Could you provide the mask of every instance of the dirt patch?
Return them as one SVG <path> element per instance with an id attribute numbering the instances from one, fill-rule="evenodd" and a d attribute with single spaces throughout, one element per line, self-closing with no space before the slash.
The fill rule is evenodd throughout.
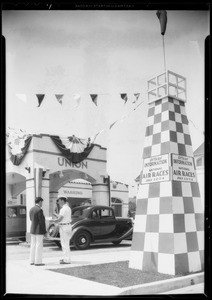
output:
<path id="1" fill-rule="evenodd" d="M 125 287 L 157 281 L 174 278 L 181 276 L 183 275 L 181 274 L 175 276 L 158 273 L 145 272 L 140 270 L 132 269 L 128 267 L 130 261 L 123 261 L 119 262 L 107 263 L 104 264 L 92 265 L 77 267 L 62 268 L 54 269 L 50 269 L 52 271 L 72 276 L 93 281 L 110 285 L 122 288 Z"/>

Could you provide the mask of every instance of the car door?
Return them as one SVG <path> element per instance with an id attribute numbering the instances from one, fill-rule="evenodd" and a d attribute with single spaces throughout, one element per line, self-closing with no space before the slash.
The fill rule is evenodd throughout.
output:
<path id="1" fill-rule="evenodd" d="M 103 238 L 107 238 L 111 237 L 115 235 L 116 223 L 116 221 L 113 210 L 110 208 L 102 208 L 100 212 L 101 212 L 100 225 L 100 230 L 102 239 Z"/>
<path id="2" fill-rule="evenodd" d="M 90 230 L 95 238 L 97 238 L 101 235 L 100 224 L 100 213 L 99 209 L 95 209 L 91 211 L 89 219 L 89 223 L 88 225 Z"/>

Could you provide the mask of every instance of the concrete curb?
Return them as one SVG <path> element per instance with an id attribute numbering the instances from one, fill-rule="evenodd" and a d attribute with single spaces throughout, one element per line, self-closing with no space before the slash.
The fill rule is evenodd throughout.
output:
<path id="1" fill-rule="evenodd" d="M 184 276 L 177 278 L 148 283 L 146 284 L 138 285 L 125 288 L 122 288 L 122 292 L 118 295 L 135 295 L 152 294 L 156 294 L 177 289 L 178 289 L 192 285 L 197 284 L 204 282 L 204 272 L 201 272 L 201 273 Z"/>
<path id="2" fill-rule="evenodd" d="M 43 247 L 46 247 L 55 246 L 55 243 L 52 241 L 46 241 L 48 242 L 44 241 L 43 243 Z M 20 242 L 18 243 L 19 245 L 20 246 L 28 248 L 30 247 L 30 243 L 24 242 Z"/>

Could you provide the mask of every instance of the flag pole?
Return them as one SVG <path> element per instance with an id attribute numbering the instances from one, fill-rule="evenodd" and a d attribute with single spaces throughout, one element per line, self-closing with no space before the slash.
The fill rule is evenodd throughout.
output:
<path id="1" fill-rule="evenodd" d="M 165 73 L 166 71 L 166 63 L 165 52 L 165 48 L 164 35 L 162 35 L 163 45 L 163 51 L 164 59 L 164 63 Z"/>

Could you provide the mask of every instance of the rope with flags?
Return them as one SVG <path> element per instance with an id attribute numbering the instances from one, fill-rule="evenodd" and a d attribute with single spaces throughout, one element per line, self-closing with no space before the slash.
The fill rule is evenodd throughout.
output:
<path id="1" fill-rule="evenodd" d="M 101 95 L 112 95 L 108 93 L 97 93 L 95 94 L 89 94 L 90 97 L 92 101 L 95 106 L 98 106 L 98 97 Z M 80 106 L 82 95 L 78 93 L 72 95 L 75 102 L 76 103 L 75 108 L 77 108 Z M 35 94 L 37 98 L 38 103 L 37 107 L 40 108 L 45 98 L 46 94 Z M 63 99 L 65 95 L 63 94 L 55 94 L 55 97 L 57 101 L 60 105 L 63 105 Z M 27 98 L 26 94 L 16 94 L 16 97 L 20 100 L 26 104 L 27 102 Z M 125 105 L 129 99 L 128 94 L 129 93 L 120 93 L 120 98 L 123 100 Z M 140 95 L 140 93 L 134 93 L 135 100 L 131 103 L 136 103 Z"/>
<path id="2" fill-rule="evenodd" d="M 136 110 L 137 110 L 137 109 L 140 105 L 144 103 L 145 100 L 142 101 L 134 108 L 127 114 L 123 116 L 119 119 L 115 121 L 105 128 L 99 132 L 92 138 L 92 142 L 94 143 L 94 142 L 97 137 L 98 136 L 103 132 L 106 130 L 109 130 L 107 129 L 111 130 L 114 125 L 121 121 L 122 122 L 128 117 L 129 117 L 130 114 Z"/>
<path id="3" fill-rule="evenodd" d="M 105 131 L 109 129 L 110 131 L 113 127 L 113 126 L 119 122 L 123 122 L 127 118 L 135 111 L 143 104 L 145 100 L 143 100 L 129 112 L 118 119 L 102 130 L 91 137 L 83 139 L 79 138 L 74 135 L 70 136 L 65 136 L 50 135 L 51 138 L 60 151 L 70 163 L 78 163 L 86 159 L 94 147 L 94 143 L 97 137 Z M 13 164 L 18 166 L 21 162 L 28 150 L 33 134 L 28 134 L 22 130 L 18 130 L 9 127 L 9 132 L 6 134 L 8 138 L 7 142 L 11 161 Z M 193 121 L 189 120 L 197 130 L 198 130 Z"/>
<path id="4" fill-rule="evenodd" d="M 79 138 L 74 135 L 65 137 L 63 136 L 49 135 L 55 144 L 61 152 L 67 159 L 71 163 L 78 163 L 85 159 L 89 155 L 92 150 L 94 146 L 94 142 L 99 135 L 106 130 L 111 130 L 114 125 L 119 121 L 123 121 L 145 101 L 143 100 L 127 114 L 123 116 L 93 136 L 85 139 Z M 14 165 L 19 165 L 27 152 L 32 138 L 33 134 L 28 134 L 22 130 L 17 130 L 8 126 L 9 131 L 6 135 L 8 139 L 7 143 L 11 160 Z M 139 95 L 137 94 L 136 102 L 137 102 Z M 60 99 L 63 97 L 57 97 Z"/>

